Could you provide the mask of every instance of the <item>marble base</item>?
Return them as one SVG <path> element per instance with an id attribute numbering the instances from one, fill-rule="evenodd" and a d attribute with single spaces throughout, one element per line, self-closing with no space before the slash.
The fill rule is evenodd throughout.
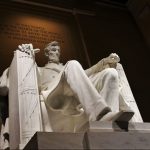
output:
<path id="1" fill-rule="evenodd" d="M 38 150 L 45 150 L 43 149 L 50 150 L 67 150 L 74 149 L 74 150 L 78 149 L 82 150 L 85 149 L 85 142 L 84 133 L 66 133 L 46 132 L 37 132 L 31 139 L 25 147 L 24 150 L 31 150 L 35 149 Z"/>
<path id="2" fill-rule="evenodd" d="M 146 133 L 150 133 L 150 123 L 143 123 L 133 122 L 135 123 L 131 122 L 110 122 L 97 121 L 93 122 L 90 122 L 86 125 L 89 131 L 94 132 L 112 132 L 121 131 L 136 132 Z"/>
<path id="3" fill-rule="evenodd" d="M 132 149 L 137 150 L 135 149 L 143 150 L 150 149 L 150 123 L 129 123 L 128 125 L 124 123 L 120 123 L 100 122 L 90 122 L 89 125 L 89 129 L 87 132 L 81 133 L 70 133 L 42 132 L 37 132 L 32 138 L 29 142 L 24 149 L 24 150 L 41 149 L 75 149 L 73 150 L 79 149 L 81 150 L 86 149 L 93 150 L 98 149 L 100 150 L 105 149 L 110 150 L 115 149 L 119 150 Z"/>
<path id="4" fill-rule="evenodd" d="M 139 133 L 121 132 L 88 132 L 86 138 L 88 139 L 86 139 L 88 146 L 87 144 L 87 149 L 93 150 L 97 149 L 102 150 L 107 149 L 112 150 L 123 150 L 130 149 L 139 150 L 150 149 L 150 133 Z"/>

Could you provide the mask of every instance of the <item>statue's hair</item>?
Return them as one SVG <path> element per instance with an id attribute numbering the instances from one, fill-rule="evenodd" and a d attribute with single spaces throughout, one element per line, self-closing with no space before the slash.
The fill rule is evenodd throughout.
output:
<path id="1" fill-rule="evenodd" d="M 48 56 L 49 49 L 47 49 L 47 47 L 56 46 L 60 46 L 59 42 L 55 41 L 53 41 L 49 43 L 45 46 L 44 51 L 46 56 Z"/>

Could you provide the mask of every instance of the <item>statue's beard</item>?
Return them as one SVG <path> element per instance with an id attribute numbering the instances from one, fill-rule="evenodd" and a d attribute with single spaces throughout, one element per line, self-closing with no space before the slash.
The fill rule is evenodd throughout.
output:
<path id="1" fill-rule="evenodd" d="M 59 57 L 57 55 L 53 54 L 54 55 L 50 55 L 49 58 L 49 62 L 58 63 L 59 63 Z"/>

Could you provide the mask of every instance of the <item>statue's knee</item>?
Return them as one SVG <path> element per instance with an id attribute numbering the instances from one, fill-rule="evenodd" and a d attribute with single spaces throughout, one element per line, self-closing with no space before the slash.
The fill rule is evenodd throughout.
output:
<path id="1" fill-rule="evenodd" d="M 79 62 L 75 60 L 72 60 L 68 62 L 67 66 L 71 67 L 69 68 L 74 68 L 81 67 L 80 63 Z"/>
<path id="2" fill-rule="evenodd" d="M 112 79 L 117 80 L 118 78 L 118 73 L 116 69 L 112 68 L 107 68 L 106 71 L 106 75 L 108 76 Z"/>

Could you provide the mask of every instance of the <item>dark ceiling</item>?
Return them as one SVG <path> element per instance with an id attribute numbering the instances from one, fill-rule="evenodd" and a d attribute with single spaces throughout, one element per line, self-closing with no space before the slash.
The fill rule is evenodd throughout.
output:
<path id="1" fill-rule="evenodd" d="M 69 4 L 73 3 L 71 4 L 80 3 L 86 3 L 84 4 L 88 3 L 92 3 L 99 2 L 107 3 L 120 4 L 126 4 L 128 0 L 25 0 L 28 1 L 32 1 L 44 3 L 50 4 L 53 3 L 57 3 L 64 4 L 71 3 Z"/>
<path id="2" fill-rule="evenodd" d="M 116 6 L 125 7 L 128 1 L 129 0 L 23 0 L 25 1 L 38 3 L 43 4 L 49 5 L 53 5 L 67 8 L 80 8 L 84 9 L 85 8 L 89 8 L 87 9 L 91 8 L 96 5 L 103 4 L 112 5 Z"/>

